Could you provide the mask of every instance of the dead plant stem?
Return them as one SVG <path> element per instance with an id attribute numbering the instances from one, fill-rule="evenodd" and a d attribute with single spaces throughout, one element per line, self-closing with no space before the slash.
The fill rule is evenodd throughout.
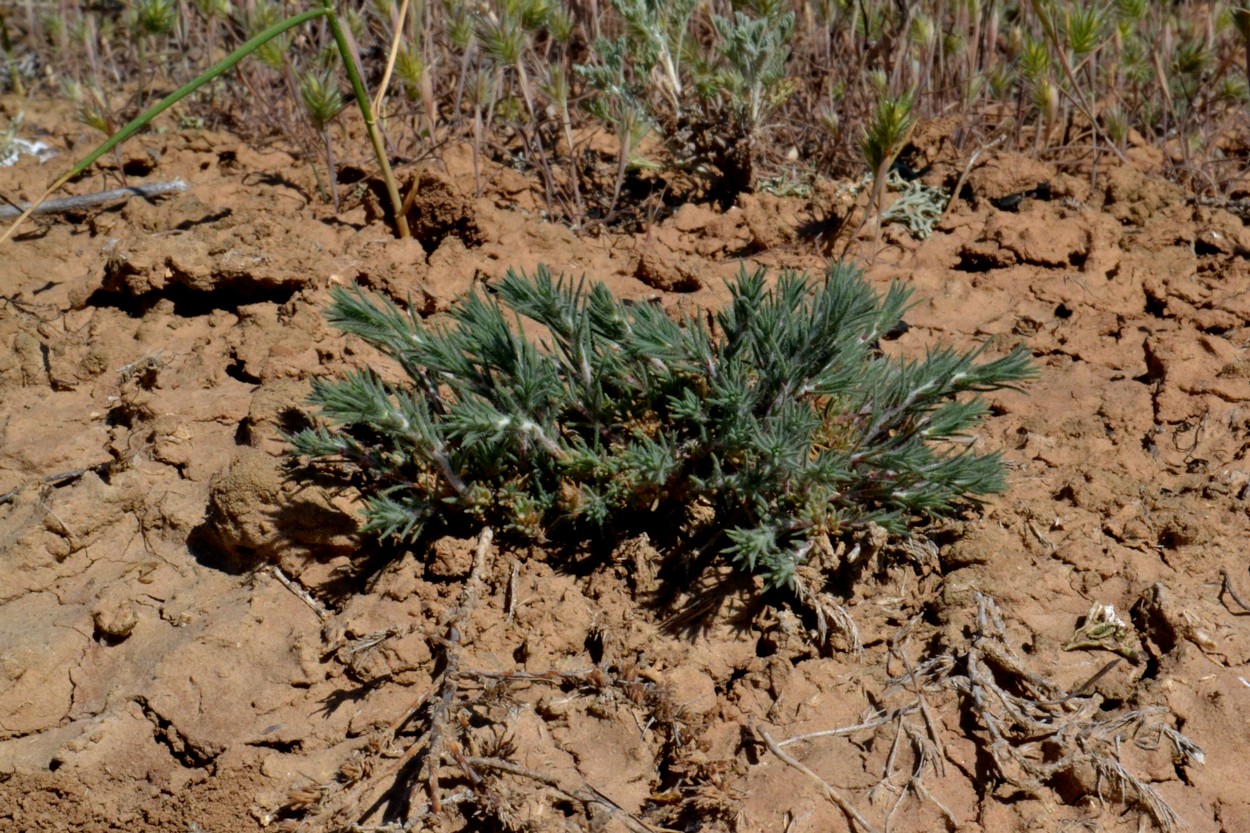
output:
<path id="1" fill-rule="evenodd" d="M 373 101 L 373 111 L 379 115 L 383 112 L 382 108 L 396 61 L 402 38 L 404 25 L 411 0 L 402 0 L 394 25 L 394 33 L 388 55 L 386 66 Z"/>
<path id="2" fill-rule="evenodd" d="M 817 784 L 826 798 L 841 810 L 852 823 L 867 833 L 877 833 L 876 829 L 831 785 L 805 765 L 785 752 L 766 729 L 751 721 L 750 728 L 765 744 L 771 752 L 783 762 L 806 776 Z"/>
<path id="3" fill-rule="evenodd" d="M 572 799 L 587 805 L 593 804 L 606 808 L 608 812 L 622 821 L 628 829 L 637 833 L 663 833 L 664 829 L 652 827 L 627 811 L 616 802 L 596 788 L 588 786 L 584 788 L 574 786 L 556 777 L 535 771 L 512 762 L 498 758 L 461 756 L 460 760 L 469 767 L 507 773 L 516 776 L 541 783 L 554 789 Z M 466 776 L 472 778 L 472 774 L 466 770 Z"/>
<path id="4" fill-rule="evenodd" d="M 424 780 L 429 792 L 431 810 L 437 814 L 441 809 L 438 769 L 447 750 L 447 739 L 460 679 L 462 633 L 478 601 L 489 552 L 493 538 L 492 527 L 485 527 L 479 536 L 472 569 L 462 588 L 458 603 L 448 616 L 446 636 L 442 640 L 444 663 L 441 682 L 434 698 L 431 712 Z"/>
<path id="5" fill-rule="evenodd" d="M 329 615 L 328 611 L 302 587 L 299 586 L 286 575 L 279 566 L 273 564 L 270 568 L 271 574 L 288 590 L 307 605 L 314 613 L 320 621 L 324 622 Z"/>
<path id="6" fill-rule="evenodd" d="M 1221 587 L 1219 595 L 1221 600 L 1226 593 L 1241 610 L 1239 611 L 1229 611 L 1236 615 L 1245 615 L 1250 614 L 1250 604 L 1248 604 L 1236 593 L 1231 584 L 1227 571 L 1220 569 Z"/>

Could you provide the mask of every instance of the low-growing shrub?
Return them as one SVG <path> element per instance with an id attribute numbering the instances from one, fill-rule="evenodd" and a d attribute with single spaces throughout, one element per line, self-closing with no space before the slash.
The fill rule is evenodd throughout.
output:
<path id="1" fill-rule="evenodd" d="M 358 289 L 335 288 L 328 318 L 339 329 L 362 338 L 398 363 L 409 380 L 395 385 L 370 368 L 314 382 L 311 398 L 325 425 L 291 436 L 294 451 L 318 469 L 353 483 L 364 495 L 367 530 L 409 541 L 468 522 L 531 537 L 601 534 L 655 513 L 701 503 L 715 512 L 722 536 L 710 545 L 773 586 L 786 584 L 814 546 L 856 525 L 874 522 L 901 534 L 917 516 L 941 516 L 1005 485 L 998 453 L 978 453 L 969 434 L 987 410 L 977 393 L 1015 385 L 1033 372 L 1025 349 L 980 362 L 980 350 L 931 349 L 919 360 L 884 356 L 877 342 L 901 321 L 910 292 L 898 283 L 879 297 L 850 265 L 832 265 L 819 280 L 786 271 L 771 287 L 764 271 L 743 271 L 729 283 L 732 300 L 720 313 L 675 320 L 657 305 L 618 302 L 603 285 L 510 271 L 489 296 L 474 291 L 441 323 L 431 323 Z"/>

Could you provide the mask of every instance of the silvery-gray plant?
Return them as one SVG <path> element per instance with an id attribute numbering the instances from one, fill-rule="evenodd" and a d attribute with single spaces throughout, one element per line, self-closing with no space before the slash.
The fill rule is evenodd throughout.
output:
<path id="1" fill-rule="evenodd" d="M 742 271 L 728 283 L 732 300 L 717 314 L 674 318 L 654 304 L 624 304 L 600 284 L 511 271 L 488 295 L 475 291 L 435 323 L 355 288 L 335 288 L 327 317 L 338 328 L 375 346 L 403 370 L 403 383 L 389 382 L 371 368 L 314 380 L 311 402 L 320 410 L 321 425 L 290 437 L 294 453 L 318 470 L 361 489 L 367 529 L 411 543 L 446 530 L 481 524 L 528 538 L 606 535 L 659 513 L 700 504 L 714 511 L 719 538 L 707 543 L 744 570 L 762 575 L 769 586 L 786 585 L 816 544 L 871 522 L 901 534 L 919 517 L 945 515 L 1005 486 L 999 454 L 979 451 L 970 436 L 987 411 L 980 393 L 1014 385 L 1032 375 L 1031 361 L 1022 347 L 994 360 L 940 346 L 913 360 L 886 357 L 877 344 L 900 321 L 910 294 L 900 283 L 878 296 L 853 267 L 835 263 L 819 279 L 786 271 L 773 283 L 763 271 Z"/>

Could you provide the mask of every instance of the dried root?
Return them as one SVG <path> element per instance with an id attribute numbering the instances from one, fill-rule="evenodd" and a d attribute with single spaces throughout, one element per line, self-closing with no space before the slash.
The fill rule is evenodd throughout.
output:
<path id="1" fill-rule="evenodd" d="M 464 635 L 480 596 L 493 540 L 488 528 L 479 539 L 473 564 L 456 605 L 445 616 L 431 642 L 440 649 L 440 669 L 431 686 L 392 722 L 343 764 L 332 783 L 308 785 L 293 791 L 274 821 L 285 830 L 315 829 L 338 831 L 403 831 L 428 828 L 448 821 L 448 811 L 454 809 L 472 829 L 483 828 L 522 831 L 546 829 L 551 806 L 578 804 L 592 827 L 607 819 L 633 833 L 651 833 L 658 829 L 631 814 L 603 791 L 577 777 L 534 771 L 516 762 L 517 750 L 508 726 L 520 689 L 544 685 L 590 701 L 588 711 L 633 713 L 641 731 L 654 730 L 664 742 L 664 757 L 677 761 L 689 736 L 685 712 L 661 679 L 634 661 L 570 672 L 531 673 L 482 671 L 464 667 Z M 343 662 L 411 629 L 405 628 L 370 635 L 338 649 Z"/>
<path id="2" fill-rule="evenodd" d="M 978 613 L 970 642 L 964 652 L 944 654 L 914 664 L 907 652 L 907 638 L 916 621 L 906 624 L 890 642 L 890 653 L 903 665 L 903 673 L 891 678 L 878 703 L 902 703 L 891 707 L 880 706 L 855 725 L 801 735 L 778 741 L 757 726 L 754 733 L 774 755 L 819 784 L 824 795 L 838 806 L 859 830 L 875 829 L 838 790 L 785 751 L 787 746 L 835 737 L 870 736 L 893 724 L 894 732 L 880 781 L 869 793 L 870 800 L 892 795 L 881 826 L 886 833 L 909 795 L 937 808 L 950 831 L 958 830 L 958 821 L 924 783 L 927 773 L 943 773 L 946 757 L 933 707 L 937 697 L 953 690 L 982 732 L 972 738 L 983 748 L 1001 785 L 1045 802 L 1058 792 L 1074 800 L 1087 797 L 1137 807 L 1161 833 L 1172 833 L 1184 827 L 1180 817 L 1152 786 L 1134 775 L 1122 762 L 1121 751 L 1127 741 L 1149 751 L 1167 745 L 1181 765 L 1202 764 L 1202 752 L 1192 741 L 1166 723 L 1167 709 L 1151 706 L 1108 717 L 1100 708 L 1101 698 L 1087 690 L 1119 660 L 1115 660 L 1072 693 L 1029 670 L 1007 641 L 1002 618 L 993 599 L 978 595 Z"/>
<path id="3" fill-rule="evenodd" d="M 816 620 L 818 644 L 824 646 L 833 635 L 839 636 L 849 652 L 857 656 L 863 654 L 863 644 L 857 626 L 849 611 L 829 595 L 816 589 L 800 575 L 796 575 L 793 585 L 797 601 L 811 612 Z"/>
<path id="4" fill-rule="evenodd" d="M 1112 800 L 1140 808 L 1162 833 L 1171 833 L 1183 826 L 1179 817 L 1155 789 L 1129 772 L 1120 759 L 1121 743 L 1130 740 L 1145 749 L 1157 748 L 1164 740 L 1169 741 L 1182 764 L 1202 764 L 1202 751 L 1190 740 L 1163 721 L 1167 711 L 1159 707 L 1140 709 L 1109 718 L 1099 710 L 1100 698 L 1086 692 L 1089 682 L 1070 695 L 1051 682 L 1030 673 L 1006 641 L 1002 621 L 993 599 L 979 595 L 977 629 L 967 655 L 948 679 L 965 698 L 965 703 L 987 733 L 987 749 L 1000 778 L 1025 793 L 1044 800 L 1050 786 L 1066 783 L 1101 800 Z"/>

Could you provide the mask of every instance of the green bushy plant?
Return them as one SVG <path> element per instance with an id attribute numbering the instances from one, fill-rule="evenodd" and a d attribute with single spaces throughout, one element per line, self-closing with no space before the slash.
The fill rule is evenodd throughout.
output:
<path id="1" fill-rule="evenodd" d="M 638 165 L 631 155 L 648 129 L 660 138 L 668 155 L 665 164 L 694 174 L 705 182 L 708 197 L 729 205 L 737 195 L 754 187 L 764 130 L 771 115 L 796 91 L 785 72 L 797 18 L 780 3 L 757 3 L 754 14 L 736 10 L 731 17 L 711 16 L 713 38 L 704 42 L 691 36 L 692 20 L 698 4 L 691 0 L 612 0 L 626 32 L 614 40 L 598 39 L 593 48 L 594 61 L 576 67 L 594 94 L 588 105 L 589 112 L 608 126 L 622 142 L 621 165 Z"/>
<path id="2" fill-rule="evenodd" d="M 880 297 L 853 267 L 834 264 L 819 280 L 787 271 L 771 286 L 763 271 L 743 271 L 729 283 L 731 302 L 716 315 L 674 319 L 658 306 L 617 302 L 603 285 L 509 271 L 492 296 L 474 292 L 452 310 L 449 322 L 433 324 L 356 289 L 335 288 L 328 318 L 338 328 L 363 339 L 394 360 L 408 378 L 398 385 L 370 369 L 314 380 L 312 398 L 325 424 L 292 436 L 293 451 L 315 468 L 358 485 L 365 498 L 366 529 L 408 541 L 468 522 L 537 538 L 558 534 L 592 535 L 615 528 L 624 519 L 701 503 L 714 510 L 723 536 L 713 545 L 743 569 L 762 574 L 772 586 L 787 584 L 812 547 L 849 528 L 872 521 L 901 534 L 915 516 L 941 516 L 1004 485 L 998 454 L 976 452 L 967 434 L 985 415 L 985 402 L 974 394 L 1014 385 L 1032 374 L 1030 360 L 1021 348 L 993 361 L 980 361 L 980 352 L 933 348 L 921 359 L 894 359 L 880 353 L 877 340 L 899 323 L 910 293 L 897 283 Z"/>

